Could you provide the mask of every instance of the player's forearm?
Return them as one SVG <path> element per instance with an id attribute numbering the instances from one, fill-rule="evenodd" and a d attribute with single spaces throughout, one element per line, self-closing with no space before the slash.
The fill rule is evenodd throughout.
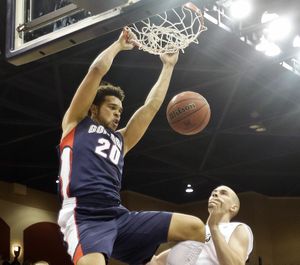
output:
<path id="1" fill-rule="evenodd" d="M 91 65 L 87 74 L 79 86 L 73 98 L 69 108 L 65 115 L 63 119 L 62 126 L 64 133 L 69 131 L 70 124 L 72 128 L 81 120 L 86 116 L 96 94 L 99 84 L 104 76 L 111 66 L 112 62 L 114 58 L 121 49 L 121 46 L 118 41 L 116 41 L 100 54 L 98 56 Z"/>
<path id="2" fill-rule="evenodd" d="M 225 240 L 218 227 L 210 227 L 210 231 L 217 255 L 218 260 L 220 265 L 244 265 L 244 263 L 238 256 L 229 246 L 227 242 Z"/>
<path id="3" fill-rule="evenodd" d="M 149 106 L 155 110 L 158 111 L 163 102 L 170 84 L 171 77 L 174 69 L 174 66 L 169 64 L 164 64 L 163 68 L 159 77 L 157 81 L 149 93 L 144 104 Z"/>
<path id="4" fill-rule="evenodd" d="M 96 70 L 100 73 L 98 74 L 104 76 L 110 68 L 114 59 L 116 56 L 122 49 L 121 45 L 119 41 L 116 41 L 107 48 L 102 52 L 98 55 L 91 65 L 89 69 L 90 72 L 93 68 L 93 70 Z"/>

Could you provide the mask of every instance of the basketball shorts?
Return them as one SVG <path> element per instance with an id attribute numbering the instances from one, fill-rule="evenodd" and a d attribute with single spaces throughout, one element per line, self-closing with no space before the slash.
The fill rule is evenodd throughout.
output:
<path id="1" fill-rule="evenodd" d="M 168 232 L 171 219 L 173 213 L 168 212 L 148 211 L 130 211 L 121 205 L 102 207 L 89 205 L 88 207 L 78 206 L 76 202 L 76 198 L 70 198 L 65 200 L 59 214 L 58 223 L 64 236 L 64 240 L 67 244 L 68 252 L 72 258 L 75 265 L 80 258 L 87 254 L 96 252 L 104 254 L 106 261 L 111 257 L 132 265 L 144 264 L 151 259 L 160 244 L 167 241 Z"/>

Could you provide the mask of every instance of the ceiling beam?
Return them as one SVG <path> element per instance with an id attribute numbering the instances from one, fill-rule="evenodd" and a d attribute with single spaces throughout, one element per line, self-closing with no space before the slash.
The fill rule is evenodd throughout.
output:
<path id="1" fill-rule="evenodd" d="M 242 75 L 240 74 L 235 81 L 235 83 L 229 95 L 226 103 L 224 107 L 220 118 L 215 128 L 211 138 L 209 144 L 207 148 L 204 156 L 202 160 L 198 169 L 198 172 L 202 172 L 209 157 L 212 153 L 215 146 L 215 142 L 218 135 L 219 131 L 222 126 L 224 120 L 227 114 L 234 97 L 237 90 L 238 90 L 240 81 L 242 77 Z"/>
<path id="2" fill-rule="evenodd" d="M 34 118 L 36 118 L 45 122 L 57 123 L 56 119 L 52 117 L 33 108 L 29 108 L 28 106 L 21 105 L 6 99 L 2 98 L 0 98 L 0 103 L 1 107 L 2 107 L 13 110 L 14 111 L 19 112 L 23 114 L 28 115 Z"/>

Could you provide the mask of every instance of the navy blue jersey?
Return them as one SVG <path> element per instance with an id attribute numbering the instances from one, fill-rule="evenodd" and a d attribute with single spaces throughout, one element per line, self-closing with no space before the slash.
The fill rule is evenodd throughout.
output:
<path id="1" fill-rule="evenodd" d="M 59 147 L 60 151 L 60 194 L 63 199 L 74 197 L 84 200 L 95 202 L 99 201 L 99 203 L 103 202 L 120 203 L 120 195 L 122 172 L 124 163 L 123 150 L 123 139 L 120 133 L 111 130 L 95 123 L 90 117 L 86 117 L 65 137 L 62 140 Z"/>

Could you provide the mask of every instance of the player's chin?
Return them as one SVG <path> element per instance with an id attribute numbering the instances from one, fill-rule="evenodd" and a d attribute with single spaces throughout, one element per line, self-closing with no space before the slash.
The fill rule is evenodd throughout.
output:
<path id="1" fill-rule="evenodd" d="M 213 202 L 209 202 L 208 204 L 208 208 L 213 208 L 216 204 Z"/>
<path id="2" fill-rule="evenodd" d="M 109 128 L 114 131 L 116 131 L 118 126 L 117 124 L 113 123 L 109 125 Z"/>

